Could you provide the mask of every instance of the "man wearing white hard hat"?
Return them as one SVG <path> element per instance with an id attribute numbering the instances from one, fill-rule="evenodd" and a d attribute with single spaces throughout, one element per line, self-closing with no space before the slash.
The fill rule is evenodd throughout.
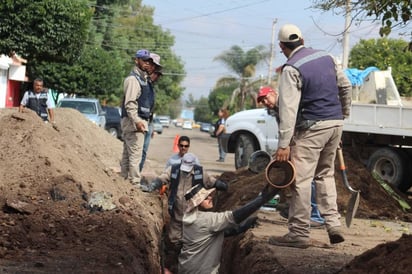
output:
<path id="1" fill-rule="evenodd" d="M 269 243 L 275 245 L 305 248 L 310 245 L 311 182 L 315 178 L 316 186 L 316 199 L 320 212 L 325 220 L 325 224 L 331 245 L 345 241 L 340 230 L 341 223 L 336 200 L 337 196 L 334 176 L 336 151 L 341 139 L 343 124 L 343 119 L 349 116 L 351 84 L 332 56 L 326 52 L 305 47 L 302 33 L 296 25 L 286 24 L 280 28 L 278 36 L 279 45 L 287 60 L 283 66 L 279 82 L 279 96 L 278 100 L 279 114 L 279 139 L 278 148 L 273 157 L 278 161 L 292 161 L 296 168 L 296 180 L 291 189 L 292 194 L 288 217 L 288 224 L 289 232 L 281 237 L 269 237 Z"/>

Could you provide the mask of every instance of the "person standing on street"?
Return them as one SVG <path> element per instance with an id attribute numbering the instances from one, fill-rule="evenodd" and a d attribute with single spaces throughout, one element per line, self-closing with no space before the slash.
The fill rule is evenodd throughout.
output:
<path id="1" fill-rule="evenodd" d="M 148 72 L 150 78 L 149 83 L 153 91 L 154 97 L 155 97 L 156 93 L 154 90 L 154 83 L 158 80 L 161 75 L 162 77 L 162 67 L 160 64 L 160 57 L 158 54 L 154 53 L 150 53 L 151 61 L 148 68 L 147 72 Z M 153 114 L 154 108 L 155 98 L 154 98 L 153 104 L 151 108 L 151 112 L 149 120 L 148 130 L 145 135 L 142 153 L 142 158 L 139 167 L 140 173 L 143 169 L 144 165 L 147 155 L 147 153 L 150 143 L 152 137 L 153 139 Z"/>
<path id="2" fill-rule="evenodd" d="M 141 175 L 139 167 L 142 157 L 142 153 L 145 133 L 148 131 L 148 122 L 151 114 L 151 110 L 154 103 L 154 93 L 149 82 L 149 76 L 147 72 L 151 59 L 149 50 L 141 49 L 136 52 L 134 60 L 135 66 L 133 70 L 124 81 L 124 95 L 122 105 L 122 117 L 121 124 L 123 135 L 123 151 L 121 163 L 121 176 L 130 180 L 131 184 L 140 188 Z"/>
<path id="3" fill-rule="evenodd" d="M 49 94 L 44 88 L 43 81 L 41 78 L 36 78 L 33 83 L 33 90 L 29 90 L 25 92 L 21 101 L 19 108 L 19 112 L 23 112 L 24 108 L 28 108 L 32 110 L 38 114 L 45 122 L 49 121 L 51 123 L 55 123 L 54 116 L 54 102 L 52 98 Z"/>
<path id="4" fill-rule="evenodd" d="M 222 145 L 222 141 L 221 136 L 225 131 L 225 122 L 229 115 L 228 111 L 224 108 L 220 108 L 218 112 L 218 116 L 219 118 L 215 126 L 215 134 L 217 138 L 218 142 L 219 160 L 218 158 L 217 162 L 224 162 L 226 154 L 223 149 Z"/>
<path id="5" fill-rule="evenodd" d="M 310 241 L 311 185 L 314 177 L 316 185 L 316 201 L 324 219 L 331 245 L 345 241 L 340 229 L 340 217 L 337 207 L 337 195 L 334 176 L 336 151 L 341 139 L 343 124 L 343 119 L 349 116 L 351 100 L 350 96 L 351 84 L 332 56 L 325 52 L 304 47 L 304 40 L 298 26 L 287 24 L 280 28 L 278 36 L 280 48 L 287 58 L 287 63 L 283 65 L 279 83 L 279 147 L 273 156 L 276 161 L 286 161 L 290 159 L 296 168 L 296 181 L 291 187 L 291 197 L 289 211 L 288 227 L 289 231 L 286 235 L 279 237 L 269 237 L 269 243 L 275 245 L 305 248 L 310 246 Z"/>

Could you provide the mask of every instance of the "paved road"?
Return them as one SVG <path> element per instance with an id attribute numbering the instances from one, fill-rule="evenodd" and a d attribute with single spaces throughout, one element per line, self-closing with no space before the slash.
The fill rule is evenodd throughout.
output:
<path id="1" fill-rule="evenodd" d="M 191 140 L 191 144 L 189 152 L 191 152 L 198 156 L 201 164 L 210 174 L 219 175 L 225 171 L 234 171 L 234 154 L 227 154 L 226 159 L 224 163 L 215 161 L 219 158 L 218 151 L 217 138 L 210 137 L 209 133 L 202 132 L 198 129 L 186 130 L 172 126 L 168 128 L 164 128 L 162 134 L 156 134 L 152 140 L 149 147 L 148 156 L 143 171 L 143 175 L 150 176 L 156 174 L 160 174 L 164 168 L 167 160 L 173 153 L 173 146 L 176 135 L 177 136 L 187 135 Z"/>

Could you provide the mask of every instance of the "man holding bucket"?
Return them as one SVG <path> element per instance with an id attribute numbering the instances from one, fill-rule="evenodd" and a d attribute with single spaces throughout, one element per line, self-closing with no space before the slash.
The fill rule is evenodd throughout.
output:
<path id="1" fill-rule="evenodd" d="M 334 175 L 336 151 L 341 139 L 343 124 L 343 119 L 349 116 L 351 84 L 334 60 L 328 53 L 304 47 L 304 42 L 300 29 L 294 25 L 288 24 L 281 27 L 278 35 L 282 51 L 288 59 L 286 63 L 282 68 L 279 85 L 279 145 L 273 159 L 282 162 L 290 160 L 296 166 L 296 182 L 290 187 L 292 192 L 288 223 L 289 233 L 281 237 L 269 237 L 269 243 L 275 245 L 305 248 L 309 246 L 311 199 L 311 184 L 314 177 L 316 184 L 316 199 L 320 211 L 325 219 L 325 223 L 331 245 L 345 241 L 339 228 L 341 227 L 336 200 L 337 196 Z"/>

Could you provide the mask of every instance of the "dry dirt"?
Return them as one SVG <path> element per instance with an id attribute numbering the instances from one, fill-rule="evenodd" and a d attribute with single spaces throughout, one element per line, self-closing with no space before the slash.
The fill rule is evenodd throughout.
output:
<path id="1" fill-rule="evenodd" d="M 155 194 L 140 193 L 116 174 L 122 148 L 122 143 L 88 121 L 79 113 L 70 109 L 56 109 L 57 128 L 44 124 L 33 112 L 18 114 L 16 109 L 0 109 L 0 226 L 0 273 L 160 273 L 160 233 L 163 223 L 162 205 L 166 198 Z M 272 246 L 266 243 L 269 236 L 287 233 L 286 221 L 275 211 L 258 211 L 258 225 L 244 234 L 226 240 L 222 262 L 221 273 L 409 273 L 412 266 L 409 251 L 412 244 L 411 229 L 411 214 L 402 210 L 397 202 L 385 193 L 361 165 L 352 159 L 350 151 L 344 150 L 349 180 L 353 187 L 361 190 L 361 200 L 357 216 L 350 229 L 344 228 L 346 242 L 329 248 L 310 247 L 306 250 Z M 231 171 L 225 162 L 225 173 L 213 162 L 201 159 L 204 167 L 231 184 L 228 193 L 218 193 L 218 210 L 237 208 L 258 194 L 265 182 L 262 174 L 255 175 L 247 171 Z M 160 172 L 170 152 L 161 144 L 174 138 L 173 129 L 167 129 L 161 137 L 153 139 L 151 149 L 163 157 L 156 166 L 149 160 L 144 173 L 149 177 Z M 340 210 L 343 216 L 350 193 L 344 187 L 337 169 L 336 176 Z M 92 197 L 97 194 L 106 197 L 107 206 L 116 207 L 110 210 L 102 210 L 97 206 L 91 206 Z M 310 237 L 327 244 L 327 233 L 322 229 L 313 229 Z M 200 151 L 207 153 L 212 144 L 203 145 L 192 151 L 199 155 Z M 193 136 L 192 143 L 202 141 L 200 137 Z M 213 157 L 217 154 L 217 148 L 213 147 Z"/>

